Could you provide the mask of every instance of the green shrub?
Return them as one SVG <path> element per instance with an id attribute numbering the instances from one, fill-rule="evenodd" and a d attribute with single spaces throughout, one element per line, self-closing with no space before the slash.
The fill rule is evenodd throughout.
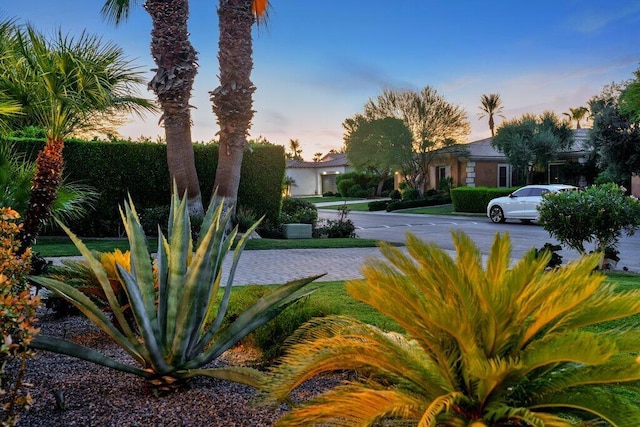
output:
<path id="1" fill-rule="evenodd" d="M 366 198 L 370 193 L 357 184 L 352 185 L 347 191 L 347 197 L 356 198 Z"/>
<path id="2" fill-rule="evenodd" d="M 392 202 L 388 200 L 374 200 L 376 201 L 369 202 L 368 205 L 368 210 L 371 211 L 377 211 L 386 210 L 387 206 Z"/>
<path id="3" fill-rule="evenodd" d="M 318 218 L 317 207 L 312 203 L 302 199 L 289 197 L 285 197 L 282 201 L 282 207 L 280 221 L 282 224 L 293 223 L 298 223 L 311 224 L 315 228 Z"/>
<path id="4" fill-rule="evenodd" d="M 313 298 L 305 297 L 290 306 L 272 320 L 248 335 L 242 340 L 242 344 L 260 349 L 263 362 L 268 363 L 279 357 L 282 353 L 282 349 L 287 337 L 303 324 L 315 317 L 320 317 L 338 313 L 326 304 Z M 229 325 L 241 314 L 254 304 L 258 299 L 268 295 L 271 291 L 267 286 L 251 285 L 233 288 L 226 315 L 222 325 L 223 330 Z"/>
<path id="5" fill-rule="evenodd" d="M 234 224 L 238 226 L 239 232 L 245 233 L 251 226 L 257 222 L 259 218 L 257 214 L 250 208 L 242 206 L 238 206 L 234 219 Z"/>
<path id="6" fill-rule="evenodd" d="M 402 196 L 401 192 L 398 190 L 393 189 L 389 194 L 389 197 L 393 200 L 401 200 Z"/>
<path id="7" fill-rule="evenodd" d="M 416 200 L 420 198 L 420 194 L 418 190 L 416 189 L 410 188 L 406 188 L 402 193 L 402 200 Z"/>
<path id="8" fill-rule="evenodd" d="M 157 237 L 158 235 L 158 226 L 160 226 L 163 233 L 166 234 L 167 230 L 166 224 L 168 223 L 170 206 L 168 205 L 154 207 L 141 209 L 140 218 L 140 222 L 146 235 Z"/>
<path id="9" fill-rule="evenodd" d="M 360 187 L 356 183 L 353 179 L 341 179 L 341 180 L 337 182 L 337 187 L 342 197 L 348 197 L 348 193 L 349 189 L 357 185 L 359 189 Z"/>
<path id="10" fill-rule="evenodd" d="M 594 243 L 594 251 L 603 251 L 607 248 L 617 249 L 619 239 L 624 231 L 628 235 L 633 235 L 640 226 L 640 202 L 626 195 L 624 190 L 612 183 L 588 187 L 583 191 L 571 191 L 546 194 L 538 208 L 540 213 L 539 222 L 549 233 L 563 244 L 582 253 L 586 253 L 585 243 Z"/>
<path id="11" fill-rule="evenodd" d="M 447 195 L 439 195 L 434 196 L 410 200 L 403 200 L 390 202 L 386 207 L 386 211 L 389 212 L 396 210 L 414 208 L 418 207 L 433 206 L 447 204 L 451 203 L 451 197 Z"/>
<path id="12" fill-rule="evenodd" d="M 486 213 L 486 209 L 488 204 L 491 199 L 508 195 L 517 189 L 517 187 L 507 188 L 481 187 L 457 187 L 451 190 L 451 196 L 453 207 L 455 212 Z"/>

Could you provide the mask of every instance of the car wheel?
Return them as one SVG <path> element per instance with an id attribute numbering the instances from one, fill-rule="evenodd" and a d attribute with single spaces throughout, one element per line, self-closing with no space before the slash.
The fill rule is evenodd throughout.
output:
<path id="1" fill-rule="evenodd" d="M 505 219 L 503 211 L 499 206 L 492 206 L 490 210 L 490 218 L 493 223 L 504 223 Z"/>

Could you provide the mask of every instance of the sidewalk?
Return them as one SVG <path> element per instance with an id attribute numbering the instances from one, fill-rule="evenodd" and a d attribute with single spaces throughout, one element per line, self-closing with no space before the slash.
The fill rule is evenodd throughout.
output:
<path id="1" fill-rule="evenodd" d="M 378 247 L 369 248 L 329 249 L 299 249 L 277 250 L 246 250 L 242 252 L 235 274 L 233 285 L 266 284 L 282 284 L 295 279 L 315 275 L 326 274 L 317 281 L 331 281 L 344 280 L 362 277 L 359 270 L 366 258 L 371 257 L 381 257 Z M 233 257 L 227 256 L 223 264 L 223 283 L 226 283 L 226 278 Z M 63 258 L 46 258 L 59 266 Z M 67 257 L 67 259 L 81 260 L 83 257 Z"/>

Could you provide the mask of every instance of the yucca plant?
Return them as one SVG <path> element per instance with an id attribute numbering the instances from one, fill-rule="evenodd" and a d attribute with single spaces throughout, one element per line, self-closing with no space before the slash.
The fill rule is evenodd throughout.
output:
<path id="1" fill-rule="evenodd" d="M 554 426 L 591 425 L 640 426 L 640 327 L 631 321 L 627 330 L 590 326 L 640 313 L 640 290 L 617 293 L 614 285 L 605 284 L 603 274 L 593 272 L 600 255 L 585 256 L 563 268 L 545 273 L 550 254 L 536 257 L 533 249 L 511 268 L 511 243 L 507 235 L 496 235 L 484 269 L 480 251 L 463 232 L 452 233 L 457 255 L 455 260 L 444 251 L 409 234 L 407 240 L 408 256 L 400 249 L 385 245 L 380 249 L 387 260 L 370 259 L 363 268 L 364 280 L 348 282 L 348 293 L 394 319 L 405 329 L 406 335 L 386 332 L 343 316 L 318 318 L 304 325 L 289 338 L 289 347 L 279 365 L 273 368 L 270 381 L 265 386 L 266 397 L 280 401 L 305 380 L 322 373 L 339 370 L 359 370 L 359 379 L 344 383 L 293 409 L 279 420 L 279 425 L 370 425 L 385 419 L 403 419 L 420 426 Z"/>
<path id="2" fill-rule="evenodd" d="M 214 196 L 204 218 L 198 242 L 194 245 L 185 198 L 181 201 L 175 194 L 172 199 L 167 241 L 163 235 L 159 240 L 156 255 L 151 255 L 133 203 L 125 202 L 121 214 L 130 245 L 130 271 L 118 264 L 118 279 L 126 294 L 126 301 L 133 313 L 136 333 L 123 314 L 123 306 L 117 299 L 104 266 L 70 230 L 62 226 L 85 258 L 100 283 L 114 317 L 114 322 L 87 296 L 71 285 L 47 277 L 32 277 L 35 281 L 69 301 L 83 313 L 137 361 L 140 366 L 127 365 L 94 350 L 60 338 L 42 336 L 32 342 L 33 348 L 65 354 L 144 377 L 153 386 L 162 391 L 167 391 L 178 387 L 194 376 L 202 375 L 224 379 L 255 386 L 261 383 L 264 374 L 250 368 L 234 367 L 206 368 L 205 366 L 239 341 L 246 335 L 272 318 L 294 301 L 309 293 L 301 288 L 318 277 L 310 277 L 290 282 L 256 302 L 224 330 L 220 329 L 231 291 L 233 278 L 245 240 L 241 237 L 233 253 L 233 261 L 215 319 L 207 319 L 210 306 L 214 301 L 222 280 L 222 264 L 237 235 L 237 228 L 226 236 L 225 231 L 231 216 L 222 216 L 222 202 L 216 206 Z"/>

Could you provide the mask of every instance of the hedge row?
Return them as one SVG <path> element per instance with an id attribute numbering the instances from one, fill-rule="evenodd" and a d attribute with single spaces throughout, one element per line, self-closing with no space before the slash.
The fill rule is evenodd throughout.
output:
<path id="1" fill-rule="evenodd" d="M 482 213 L 486 212 L 487 205 L 491 199 L 498 197 L 506 196 L 520 187 L 505 188 L 483 187 L 458 187 L 451 190 L 451 197 L 454 211 L 457 212 Z"/>
<path id="2" fill-rule="evenodd" d="M 389 212 L 396 210 L 413 208 L 431 206 L 448 204 L 451 203 L 451 197 L 448 195 L 435 195 L 431 196 L 427 196 L 423 198 L 408 200 L 403 200 L 393 201 L 386 206 L 386 211 Z"/>
<path id="3" fill-rule="evenodd" d="M 63 154 L 65 161 L 64 174 L 66 182 L 79 182 L 94 187 L 101 195 L 95 206 L 96 213 L 72 225 L 73 231 L 83 236 L 111 236 L 123 234 L 118 208 L 130 193 L 138 211 L 168 205 L 170 198 L 170 181 L 166 157 L 166 145 L 152 143 L 106 142 L 71 140 L 66 142 Z M 252 152 L 245 152 L 242 168 L 238 199 L 238 205 L 251 209 L 257 214 L 275 222 L 279 216 L 281 199 L 281 185 L 285 168 L 284 147 L 275 145 L 255 145 Z M 194 149 L 196 166 L 204 203 L 208 204 L 212 194 L 218 156 L 218 146 L 211 144 L 195 144 Z M 35 160 L 38 152 L 45 143 L 41 140 L 15 139 L 16 148 L 23 151 L 31 160 Z"/>

